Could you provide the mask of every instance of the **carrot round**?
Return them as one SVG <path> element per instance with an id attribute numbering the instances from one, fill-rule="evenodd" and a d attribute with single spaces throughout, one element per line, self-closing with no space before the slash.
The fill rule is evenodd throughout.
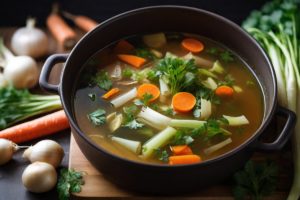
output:
<path id="1" fill-rule="evenodd" d="M 215 91 L 215 93 L 217 96 L 224 97 L 231 97 L 234 93 L 234 92 L 233 88 L 230 87 L 225 85 L 221 85 L 223 86 L 219 86 Z"/>
<path id="2" fill-rule="evenodd" d="M 58 14 L 54 13 L 51 13 L 47 18 L 47 26 L 50 31 L 56 40 L 58 41 L 59 45 L 61 45 L 66 49 L 70 49 L 74 47 L 76 43 L 76 34 L 66 23 Z"/>
<path id="3" fill-rule="evenodd" d="M 176 94 L 175 94 L 172 99 L 172 105 L 174 110 L 180 112 L 188 112 L 192 110 L 196 103 L 196 99 L 191 93 L 185 92 L 180 92 Z"/>
<path id="4" fill-rule="evenodd" d="M 134 48 L 134 46 L 132 44 L 125 40 L 120 40 L 116 45 L 114 49 L 115 54 L 116 53 L 120 53 L 118 54 L 122 53 L 122 54 L 126 53 L 130 53 Z"/>
<path id="5" fill-rule="evenodd" d="M 69 128 L 69 123 L 64 111 L 60 109 L 60 111 L 55 112 L 36 119 L 5 129 L 1 131 L 0 132 L 0 138 L 4 138 L 12 141 L 16 143 L 20 143 L 32 140 L 37 138 L 46 136 L 68 128 Z"/>
<path id="6" fill-rule="evenodd" d="M 70 13 L 66 12 L 63 12 L 63 15 L 67 18 L 71 20 L 81 29 L 87 32 L 88 32 L 95 28 L 98 24 L 97 22 L 90 18 L 82 15 L 74 15 Z"/>
<path id="7" fill-rule="evenodd" d="M 107 99 L 108 99 L 117 94 L 118 92 L 119 94 L 120 89 L 118 88 L 113 88 L 107 92 L 103 95 L 102 94 L 102 98 Z"/>
<path id="8" fill-rule="evenodd" d="M 138 87 L 137 94 L 138 98 L 143 99 L 144 95 L 147 94 L 147 93 L 152 95 L 152 97 L 149 101 L 151 102 L 156 100 L 159 96 L 160 95 L 160 91 L 158 87 L 156 85 L 147 83 L 145 83 L 143 84 Z"/>
<path id="9" fill-rule="evenodd" d="M 169 163 L 170 165 L 187 164 L 191 164 L 201 162 L 201 157 L 197 155 L 192 154 L 194 155 L 186 155 L 170 156 L 169 159 Z"/>
<path id="10" fill-rule="evenodd" d="M 188 145 L 177 145 L 175 146 L 170 146 L 170 148 L 174 155 L 188 155 L 193 154 L 192 150 L 191 149 Z"/>
<path id="11" fill-rule="evenodd" d="M 146 61 L 146 59 L 136 56 L 132 55 L 124 54 L 121 54 L 117 55 L 119 59 L 137 68 L 140 68 Z"/>
<path id="12" fill-rule="evenodd" d="M 181 42 L 181 45 L 187 50 L 191 52 L 196 53 L 201 52 L 204 48 L 204 47 L 203 43 L 198 40 L 191 38 L 187 38 L 185 39 Z"/>

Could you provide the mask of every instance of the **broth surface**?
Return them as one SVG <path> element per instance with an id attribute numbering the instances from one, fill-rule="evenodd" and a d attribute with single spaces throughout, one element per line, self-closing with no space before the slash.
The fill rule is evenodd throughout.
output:
<path id="1" fill-rule="evenodd" d="M 199 155 L 203 161 L 214 158 L 234 149 L 251 137 L 261 124 L 264 110 L 263 103 L 263 95 L 260 87 L 256 79 L 243 61 L 232 52 L 221 45 L 204 37 L 189 34 L 188 36 L 181 36 L 195 38 L 204 44 L 204 50 L 193 54 L 214 63 L 218 59 L 226 71 L 223 75 L 216 73 L 217 81 L 221 82 L 229 81 L 226 79 L 234 79 L 234 85 L 242 89 L 240 93 L 235 91 L 234 95 L 229 98 L 220 98 L 220 104 L 213 104 L 211 119 L 221 119 L 223 115 L 234 116 L 244 115 L 249 121 L 248 125 L 235 126 L 221 125 L 232 134 L 229 136 L 225 135 L 214 137 L 208 141 L 196 138 L 189 146 L 193 149 L 193 154 Z M 74 95 L 74 111 L 77 122 L 81 130 L 86 134 L 98 145 L 108 151 L 121 157 L 125 157 L 131 160 L 161 164 L 166 162 L 161 161 L 154 155 L 147 159 L 142 158 L 116 143 L 111 140 L 111 136 L 114 136 L 131 140 L 139 141 L 143 144 L 147 142 L 150 138 L 145 134 L 141 134 L 141 129 L 132 129 L 122 126 L 112 133 L 109 129 L 107 124 L 97 126 L 93 125 L 87 116 L 91 113 L 100 108 L 106 111 L 106 116 L 113 112 L 122 113 L 123 107 L 132 105 L 133 101 L 128 102 L 119 108 L 114 108 L 110 102 L 113 98 L 106 100 L 100 97 L 107 92 L 96 85 L 87 84 L 88 76 L 96 73 L 91 71 L 106 70 L 110 76 L 117 65 L 123 70 L 127 68 L 138 71 L 150 67 L 154 67 L 161 58 L 153 61 L 148 61 L 145 65 L 138 69 L 131 66 L 119 60 L 114 52 L 117 42 L 98 52 L 91 57 L 83 67 L 83 71 L 78 79 Z M 190 52 L 180 46 L 181 38 L 170 39 L 167 37 L 167 43 L 161 47 L 155 49 L 164 55 L 168 52 L 181 58 Z M 121 91 L 120 95 L 130 90 L 134 87 L 139 87 L 143 82 L 128 86 L 117 84 L 121 81 L 129 81 L 131 80 L 122 78 L 122 80 L 114 80 L 111 88 L 117 88 Z M 231 143 L 216 151 L 208 155 L 203 150 L 224 140 L 229 137 L 233 140 Z M 174 119 L 196 119 L 192 111 L 188 113 L 178 113 L 168 116 Z M 140 46 L 144 48 L 145 46 L 140 36 L 135 36 L 125 39 L 136 47 Z M 229 52 L 233 60 L 227 61 L 222 60 L 220 54 L 214 53 L 215 48 L 219 52 Z M 171 105 L 172 95 L 163 103 L 158 99 L 152 104 L 163 105 Z M 160 131 L 144 125 L 148 131 L 149 128 L 155 135 Z M 168 147 L 165 146 L 161 148 L 171 155 L 172 153 Z M 91 100 L 91 94 L 95 94 L 94 101 Z M 211 68 L 203 66 L 204 70 Z M 119 97 L 116 94 L 115 98 Z"/>

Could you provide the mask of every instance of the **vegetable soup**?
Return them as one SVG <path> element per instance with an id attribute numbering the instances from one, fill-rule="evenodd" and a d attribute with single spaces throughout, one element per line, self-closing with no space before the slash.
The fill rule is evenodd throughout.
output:
<path id="1" fill-rule="evenodd" d="M 108 151 L 121 157 L 142 162 L 173 165 L 198 163 L 211 159 L 230 151 L 240 145 L 253 135 L 261 123 L 264 111 L 263 96 L 260 86 L 250 70 L 246 66 L 245 62 L 227 48 L 209 39 L 195 35 L 180 33 L 157 33 L 141 36 L 134 36 L 120 40 L 99 51 L 86 62 L 78 79 L 74 99 L 74 111 L 77 122 L 82 131 L 88 135 L 96 144 Z"/>

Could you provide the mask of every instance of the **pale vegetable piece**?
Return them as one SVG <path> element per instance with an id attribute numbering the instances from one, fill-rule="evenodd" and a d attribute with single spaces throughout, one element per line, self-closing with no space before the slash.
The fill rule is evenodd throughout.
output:
<path id="1" fill-rule="evenodd" d="M 209 155 L 229 144 L 233 141 L 231 140 L 233 139 L 229 138 L 219 143 L 208 148 L 204 149 L 204 153 L 207 155 Z"/>
<path id="2" fill-rule="evenodd" d="M 19 148 L 17 145 L 9 140 L 0 138 L 0 165 L 6 164 L 8 162 L 12 159 L 13 155 Z"/>
<path id="3" fill-rule="evenodd" d="M 5 87 L 8 85 L 8 82 L 5 77 L 1 72 L 0 75 L 0 88 Z"/>
<path id="4" fill-rule="evenodd" d="M 136 87 L 134 88 L 120 96 L 117 97 L 110 102 L 115 106 L 113 107 L 117 108 L 121 106 L 134 99 L 137 95 L 137 89 Z"/>
<path id="5" fill-rule="evenodd" d="M 161 130 L 167 127 L 169 124 L 171 120 L 172 119 L 168 117 L 159 113 L 148 107 L 143 107 L 139 114 L 137 115 L 138 117 L 144 119 L 145 121 L 149 121 L 146 123 L 148 124 L 152 127 L 156 129 Z"/>
<path id="6" fill-rule="evenodd" d="M 64 151 L 62 147 L 56 142 L 52 140 L 42 140 L 24 151 L 23 156 L 26 160 L 28 160 L 33 163 L 37 161 L 44 162 L 51 164 L 55 168 L 59 166 L 64 156 Z"/>
<path id="7" fill-rule="evenodd" d="M 183 58 L 183 59 L 187 60 L 194 59 L 196 65 L 202 67 L 206 67 L 208 68 L 213 66 L 213 62 L 207 59 L 203 58 L 199 56 L 193 55 L 194 54 L 190 52 L 181 58 Z"/>
<path id="8" fill-rule="evenodd" d="M 117 116 L 116 112 L 112 112 L 114 113 L 109 113 L 111 114 L 107 115 L 106 120 L 107 123 L 110 123 L 114 118 L 115 120 L 116 115 Z"/>
<path id="9" fill-rule="evenodd" d="M 117 81 L 122 79 L 122 70 L 120 64 L 121 63 L 116 63 L 118 64 L 115 64 L 114 68 L 111 73 L 111 77 L 112 79 L 117 80 Z"/>
<path id="10" fill-rule="evenodd" d="M 48 38 L 46 34 L 40 29 L 36 28 L 35 25 L 36 21 L 32 18 L 28 18 L 27 20 L 26 27 L 23 27 L 16 30 L 12 37 L 11 41 L 11 45 L 13 52 L 17 55 L 24 55 L 29 56 L 34 58 L 38 58 L 42 56 L 45 56 L 48 52 Z"/>
<path id="11" fill-rule="evenodd" d="M 201 101 L 200 105 L 201 103 L 200 114 L 200 119 L 205 120 L 209 118 L 211 116 L 212 112 L 212 106 L 211 102 L 205 99 L 201 98 L 200 102 Z"/>
<path id="12" fill-rule="evenodd" d="M 206 121 L 192 120 L 176 119 L 171 119 L 169 125 L 169 126 L 177 128 L 177 127 L 180 128 L 198 128 L 202 126 L 206 123 Z"/>
<path id="13" fill-rule="evenodd" d="M 235 117 L 231 116 L 223 115 L 223 116 L 227 121 L 228 119 L 229 125 L 230 126 L 238 126 L 245 125 L 249 124 L 249 122 L 247 118 L 243 115 Z"/>
<path id="14" fill-rule="evenodd" d="M 141 142 L 132 140 L 130 140 L 118 137 L 113 136 L 112 135 L 111 140 L 120 145 L 124 147 L 135 154 L 138 155 L 141 153 Z"/>
<path id="15" fill-rule="evenodd" d="M 209 70 L 212 72 L 218 73 L 219 74 L 223 74 L 225 70 L 224 69 L 224 68 L 221 63 L 218 61 L 218 60 L 214 62 L 213 67 Z"/>
<path id="16" fill-rule="evenodd" d="M 142 148 L 142 158 L 146 159 L 152 156 L 155 150 L 160 148 L 166 145 L 175 135 L 177 131 L 177 130 L 171 127 L 168 127 L 166 128 L 157 134 L 145 143 Z"/>
<path id="17" fill-rule="evenodd" d="M 22 180 L 23 184 L 26 188 L 28 190 L 35 193 L 41 193 L 49 191 L 54 188 L 57 182 L 57 174 L 55 168 L 51 165 L 47 163 L 43 162 L 35 162 L 27 166 L 22 175 Z"/>
<path id="18" fill-rule="evenodd" d="M 238 93 L 244 92 L 243 91 L 243 89 L 239 86 L 236 85 L 232 86 L 235 92 Z"/>
<path id="19" fill-rule="evenodd" d="M 160 92 L 162 96 L 167 96 L 171 94 L 170 90 L 168 86 L 162 78 L 159 78 Z"/>
<path id="20" fill-rule="evenodd" d="M 138 83 L 138 81 L 120 81 L 118 82 L 117 83 L 117 84 L 126 86 L 133 85 Z"/>
<path id="21" fill-rule="evenodd" d="M 163 55 L 160 51 L 153 49 L 151 49 L 150 52 L 157 58 L 162 58 L 163 56 Z"/>
<path id="22" fill-rule="evenodd" d="M 109 128 L 111 132 L 113 132 L 117 130 L 121 125 L 123 120 L 123 116 L 122 114 L 118 114 L 109 124 Z"/>
<path id="23" fill-rule="evenodd" d="M 215 90 L 218 86 L 214 79 L 210 77 L 209 76 L 206 80 L 202 81 L 202 84 L 206 87 L 212 90 Z"/>
<path id="24" fill-rule="evenodd" d="M 166 52 L 165 57 L 166 58 L 178 58 L 178 56 L 170 52 Z"/>
<path id="25" fill-rule="evenodd" d="M 163 46 L 167 43 L 167 40 L 164 33 L 155 33 L 157 34 L 152 34 L 144 35 L 143 37 L 143 41 L 148 47 L 155 48 L 159 48 Z"/>

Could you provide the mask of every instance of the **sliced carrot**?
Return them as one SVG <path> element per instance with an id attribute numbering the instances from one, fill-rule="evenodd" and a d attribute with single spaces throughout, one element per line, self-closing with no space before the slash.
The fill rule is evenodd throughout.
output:
<path id="1" fill-rule="evenodd" d="M 118 54 L 118 58 L 123 61 L 137 68 L 140 68 L 146 61 L 146 59 L 136 56 L 132 55 L 124 54 Z"/>
<path id="2" fill-rule="evenodd" d="M 189 155 L 193 154 L 193 153 L 191 149 L 188 145 L 178 145 L 174 146 L 170 146 L 171 150 L 172 151 L 174 155 Z"/>
<path id="3" fill-rule="evenodd" d="M 156 85 L 152 84 L 145 83 L 143 84 L 138 87 L 137 94 L 138 98 L 142 99 L 143 98 L 145 94 L 150 94 L 152 95 L 152 99 L 151 97 L 150 102 L 152 102 L 156 100 L 159 96 L 160 95 L 160 91 L 158 87 Z"/>
<path id="4" fill-rule="evenodd" d="M 187 50 L 193 53 L 197 53 L 201 52 L 204 48 L 204 47 L 203 43 L 198 40 L 191 38 L 187 38 L 185 39 L 181 42 L 181 45 Z"/>
<path id="5" fill-rule="evenodd" d="M 16 143 L 20 143 L 32 140 L 37 138 L 46 136 L 57 132 L 65 129 L 69 128 L 69 123 L 64 111 L 60 109 L 60 111 L 55 112 L 36 119 L 5 129 L 1 131 L 0 132 L 0 138 L 4 138 L 12 141 Z"/>
<path id="6" fill-rule="evenodd" d="M 215 91 L 215 93 L 217 96 L 224 97 L 231 97 L 234 93 L 234 92 L 233 88 L 230 87 L 225 85 L 221 85 L 223 86 L 219 86 Z"/>
<path id="7" fill-rule="evenodd" d="M 193 154 L 191 155 L 184 155 L 170 156 L 169 159 L 169 163 L 170 165 L 187 164 L 191 164 L 201 162 L 201 157 L 197 155 Z"/>
<path id="8" fill-rule="evenodd" d="M 125 40 L 120 40 L 116 45 L 114 48 L 114 52 L 119 54 L 122 53 L 122 54 L 126 53 L 130 53 L 134 48 L 134 46 L 132 44 Z"/>
<path id="9" fill-rule="evenodd" d="M 176 94 L 175 94 L 172 99 L 172 105 L 174 110 L 180 112 L 188 112 L 192 110 L 196 103 L 196 99 L 191 93 L 185 92 L 180 92 Z"/>
<path id="10" fill-rule="evenodd" d="M 102 96 L 103 99 L 108 99 L 117 94 L 118 92 L 119 94 L 120 89 L 118 88 L 113 88 L 107 92 L 103 95 Z"/>

